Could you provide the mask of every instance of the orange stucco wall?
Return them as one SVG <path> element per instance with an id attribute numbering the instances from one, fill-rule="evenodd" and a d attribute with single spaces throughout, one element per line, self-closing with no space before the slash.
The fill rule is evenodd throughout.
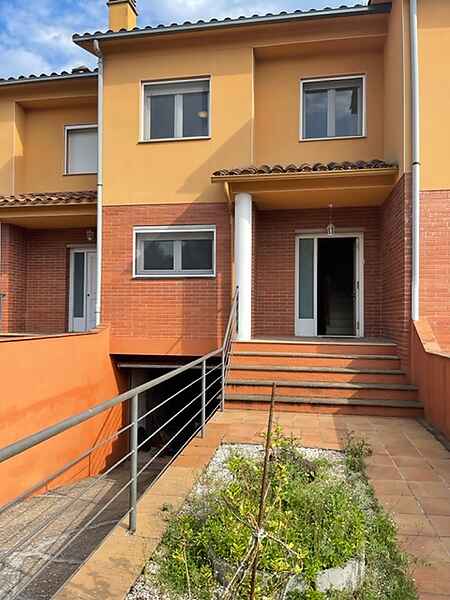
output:
<path id="1" fill-rule="evenodd" d="M 109 330 L 102 330 L 96 333 L 11 341 L 0 341 L 0 371 L 1 391 L 0 414 L 0 447 L 6 446 L 112 397 L 124 389 L 126 383 L 114 367 L 109 355 Z M 124 423 L 125 407 L 119 406 L 90 420 L 85 423 L 0 464 L 0 505 L 47 477 L 86 450 L 115 432 Z M 122 451 L 126 440 L 121 439 L 108 444 L 49 484 L 49 488 L 99 472 L 116 456 Z"/>
<path id="2" fill-rule="evenodd" d="M 450 172 L 448 166 L 448 141 L 450 137 L 450 121 L 448 117 L 448 100 L 450 96 L 450 80 L 448 67 L 450 59 L 450 8 L 448 0 L 422 0 L 418 3 L 419 11 L 418 15 L 420 66 L 421 137 L 421 154 L 422 175 L 421 188 L 425 190 L 450 189 Z"/>
<path id="3" fill-rule="evenodd" d="M 225 201 L 222 186 L 210 186 L 210 175 L 214 170 L 257 162 L 286 162 L 316 160 L 370 159 L 383 154 L 383 127 L 378 127 L 384 112 L 384 72 L 383 45 L 387 30 L 387 14 L 365 19 L 332 19 L 328 22 L 307 22 L 268 27 L 249 27 L 244 34 L 235 32 L 202 33 L 127 44 L 104 45 L 105 61 L 105 94 L 104 205 L 184 203 Z M 298 143 L 299 103 L 299 79 L 303 76 L 311 77 L 368 73 L 368 135 L 366 139 Z M 211 76 L 211 139 L 205 140 L 163 141 L 140 143 L 142 108 L 141 81 L 187 78 L 197 76 Z"/>
<path id="4" fill-rule="evenodd" d="M 340 50 L 340 45 L 336 44 L 334 48 L 328 52 L 320 51 L 298 57 L 269 60 L 257 60 L 255 67 L 255 139 L 256 143 L 255 158 L 257 164 L 269 163 L 312 162 L 327 162 L 339 160 L 368 160 L 383 155 L 383 128 L 378 127 L 384 118 L 383 96 L 384 84 L 383 51 L 351 52 Z M 367 135 L 359 139 L 352 139 L 317 141 L 299 141 L 300 113 L 300 80 L 319 77 L 335 77 L 349 75 L 366 75 L 367 94 Z"/>
<path id="5" fill-rule="evenodd" d="M 230 164 L 246 164 L 251 162 L 252 111 L 253 83 L 252 76 L 253 60 L 251 48 L 216 48 L 212 51 L 201 45 L 187 48 L 173 45 L 144 52 L 126 52 L 107 57 L 105 73 L 104 205 L 132 204 L 189 203 L 195 201 L 216 202 L 225 200 L 222 189 L 209 183 L 211 172 Z M 211 113 L 211 139 L 140 143 L 141 81 L 210 75 L 211 79 L 212 108 Z"/>
<path id="6" fill-rule="evenodd" d="M 22 128 L 24 133 L 22 156 L 16 158 L 16 193 L 28 192 L 63 191 L 71 191 L 95 189 L 97 180 L 96 175 L 84 175 L 68 176 L 64 175 L 65 149 L 65 140 L 64 129 L 66 125 L 91 124 L 97 123 L 97 108 L 95 104 L 90 106 L 70 106 L 59 108 L 28 109 L 24 111 L 24 124 Z"/>
<path id="7" fill-rule="evenodd" d="M 97 119 L 97 83 L 95 78 L 80 80 L 73 80 L 36 83 L 0 87 L 0 195 L 11 195 L 26 192 L 76 191 L 95 188 L 97 176 L 64 176 L 64 125 L 88 123 L 95 123 Z"/>

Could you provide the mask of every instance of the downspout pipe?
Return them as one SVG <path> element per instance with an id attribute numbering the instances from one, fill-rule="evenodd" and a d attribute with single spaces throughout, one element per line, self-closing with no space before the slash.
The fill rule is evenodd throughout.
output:
<path id="1" fill-rule="evenodd" d="M 97 259 L 96 280 L 96 299 L 95 314 L 96 328 L 101 324 L 102 290 L 102 262 L 103 240 L 103 141 L 104 119 L 104 57 L 99 44 L 98 40 L 94 40 L 93 46 L 94 52 L 98 59 L 98 162 L 97 185 L 97 242 L 96 255 Z"/>
<path id="2" fill-rule="evenodd" d="M 420 315 L 420 174 L 421 167 L 420 158 L 420 103 L 419 70 L 417 0 L 410 0 L 410 37 L 411 47 L 410 51 L 411 57 L 411 99 L 412 121 L 411 126 L 412 146 L 411 150 L 412 158 L 412 165 L 411 169 L 412 177 L 412 270 L 411 293 L 411 317 L 413 321 L 418 320 Z"/>

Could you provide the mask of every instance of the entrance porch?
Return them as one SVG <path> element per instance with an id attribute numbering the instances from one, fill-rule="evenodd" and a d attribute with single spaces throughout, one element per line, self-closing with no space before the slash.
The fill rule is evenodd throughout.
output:
<path id="1" fill-rule="evenodd" d="M 402 345 L 404 335 L 409 323 L 399 313 L 408 302 L 408 287 L 406 283 L 406 251 L 398 237 L 405 234 L 404 195 L 399 201 L 395 190 L 399 183 L 397 166 L 380 161 L 369 162 L 255 167 L 217 171 L 213 176 L 212 181 L 224 183 L 230 203 L 234 205 L 235 261 L 235 283 L 240 289 L 238 341 L 249 341 L 260 336 L 367 337 L 387 337 Z M 392 230 L 392 203 L 396 205 L 397 231 Z M 396 331 L 393 320 L 402 321 L 400 333 Z"/>
<path id="2" fill-rule="evenodd" d="M 0 198 L 1 251 L 0 264 L 0 335 L 35 334 L 58 334 L 68 332 L 83 332 L 95 327 L 96 282 L 96 192 L 64 193 L 52 195 L 31 195 Z"/>

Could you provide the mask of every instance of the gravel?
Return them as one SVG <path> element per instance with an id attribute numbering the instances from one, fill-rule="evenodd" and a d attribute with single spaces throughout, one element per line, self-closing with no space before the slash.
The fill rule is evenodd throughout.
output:
<path id="1" fill-rule="evenodd" d="M 264 446 L 254 444 L 223 444 L 218 449 L 209 464 L 203 476 L 192 491 L 192 495 L 204 495 L 212 481 L 216 480 L 227 481 L 231 476 L 226 466 L 229 456 L 237 453 L 252 458 L 264 458 Z M 155 564 L 150 560 L 145 569 L 146 574 L 140 576 L 124 600 L 175 600 L 169 595 L 158 590 L 152 580 L 157 568 Z M 298 447 L 299 451 L 304 458 L 310 460 L 325 459 L 334 464 L 333 477 L 340 479 L 345 477 L 345 471 L 342 452 L 317 448 Z M 183 597 L 177 596 L 176 600 L 187 600 L 187 596 Z"/>

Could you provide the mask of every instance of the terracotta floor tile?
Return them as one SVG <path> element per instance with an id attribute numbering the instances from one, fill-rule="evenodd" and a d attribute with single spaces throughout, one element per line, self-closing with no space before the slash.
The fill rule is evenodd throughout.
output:
<path id="1" fill-rule="evenodd" d="M 400 444 L 387 444 L 386 447 L 387 452 L 393 457 L 398 456 L 409 456 L 416 457 L 420 456 L 418 451 L 412 444 L 408 443 L 404 443 Z"/>
<path id="2" fill-rule="evenodd" d="M 450 516 L 438 516 L 430 515 L 429 518 L 431 522 L 435 528 L 437 534 L 443 537 L 450 537 Z"/>
<path id="3" fill-rule="evenodd" d="M 450 570 L 445 564 L 439 567 L 427 566 L 420 566 L 415 569 L 413 574 L 418 592 L 427 592 L 433 594 L 450 594 Z"/>
<path id="4" fill-rule="evenodd" d="M 450 516 L 450 498 L 421 498 L 420 503 L 422 507 L 424 512 L 428 515 L 445 516 Z"/>
<path id="5" fill-rule="evenodd" d="M 422 536 L 433 536 L 435 532 L 428 518 L 423 515 L 400 514 L 394 513 L 393 517 L 398 529 L 399 534 Z"/>
<path id="6" fill-rule="evenodd" d="M 404 479 L 411 482 L 416 481 L 416 482 L 423 481 L 436 481 L 440 482 L 441 480 L 440 476 L 434 470 L 429 467 L 425 466 L 400 466 L 399 470 Z"/>
<path id="7" fill-rule="evenodd" d="M 402 467 L 416 467 L 418 466 L 429 467 L 429 462 L 426 458 L 419 456 L 394 456 L 393 461 L 397 466 Z"/>
<path id="8" fill-rule="evenodd" d="M 372 485 L 377 495 L 411 496 L 413 494 L 411 489 L 405 481 L 398 481 L 394 480 L 390 481 L 381 480 L 372 482 Z"/>
<path id="9" fill-rule="evenodd" d="M 385 509 L 386 511 L 404 514 L 425 514 L 421 506 L 415 497 L 409 496 L 379 495 L 378 499 Z"/>
<path id="10" fill-rule="evenodd" d="M 409 482 L 409 485 L 413 494 L 419 498 L 450 498 L 450 491 L 449 487 L 442 482 Z"/>
<path id="11" fill-rule="evenodd" d="M 374 454 L 365 460 L 368 466 L 385 467 L 393 467 L 394 463 L 393 459 L 387 454 Z"/>
<path id="12" fill-rule="evenodd" d="M 450 557 L 450 537 L 440 537 L 440 540 L 446 549 Z"/>
<path id="13" fill-rule="evenodd" d="M 367 470 L 367 474 L 372 481 L 383 480 L 402 480 L 403 478 L 399 471 L 396 467 L 376 466 L 369 466 Z"/>
<path id="14" fill-rule="evenodd" d="M 435 536 L 423 536 L 399 535 L 398 538 L 399 543 L 402 549 L 412 556 L 431 565 L 434 563 L 450 563 L 450 556 L 442 542 Z"/>
<path id="15" fill-rule="evenodd" d="M 421 593 L 419 596 L 419 600 L 450 600 L 450 595 L 435 594 Z"/>

